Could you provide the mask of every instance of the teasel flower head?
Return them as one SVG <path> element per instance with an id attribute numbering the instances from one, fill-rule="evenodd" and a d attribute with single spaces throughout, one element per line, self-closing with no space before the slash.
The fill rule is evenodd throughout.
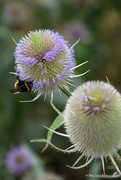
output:
<path id="1" fill-rule="evenodd" d="M 74 45 L 70 46 L 69 46 L 67 41 L 64 40 L 64 37 L 57 32 L 51 31 L 53 30 L 42 30 L 34 31 L 30 32 L 17 43 L 17 46 L 14 54 L 15 58 L 15 62 L 16 66 L 15 65 L 16 74 L 21 81 L 31 82 L 31 89 L 35 92 L 37 92 L 37 96 L 34 100 L 38 98 L 42 93 L 47 94 L 51 93 L 54 91 L 59 91 L 64 88 L 68 88 L 68 84 L 70 80 L 74 77 L 74 71 L 76 63 L 74 57 L 74 48 L 73 50 Z"/>
<path id="2" fill-rule="evenodd" d="M 81 155 L 75 163 L 72 168 L 77 169 L 81 168 L 89 164 L 93 159 L 97 158 L 101 158 L 104 172 L 105 174 L 104 163 L 104 158 L 109 157 L 115 167 L 121 176 L 121 173 L 113 157 L 113 156 L 121 146 L 121 95 L 113 86 L 108 83 L 101 81 L 89 81 L 76 88 L 72 95 L 68 100 L 64 113 L 65 126 L 67 134 L 74 147 L 76 151 L 81 153 Z M 83 165 L 75 168 L 75 166 L 83 156 L 86 156 L 89 160 Z"/>
<path id="3" fill-rule="evenodd" d="M 6 159 L 6 165 L 8 169 L 12 172 L 17 173 L 21 173 L 26 171 L 31 165 L 30 157 L 29 156 L 25 150 L 19 147 L 15 147 L 11 149 L 8 153 Z"/>

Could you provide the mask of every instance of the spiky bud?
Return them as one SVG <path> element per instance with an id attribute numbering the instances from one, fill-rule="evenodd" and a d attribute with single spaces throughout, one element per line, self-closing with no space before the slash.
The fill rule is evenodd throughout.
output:
<path id="1" fill-rule="evenodd" d="M 65 126 L 67 133 L 69 136 L 71 142 L 75 145 L 75 149 L 80 152 L 81 152 L 88 157 L 96 158 L 97 157 L 104 158 L 102 157 L 110 156 L 117 151 L 117 149 L 121 147 L 121 96 L 119 92 L 111 85 L 108 83 L 97 81 L 90 81 L 86 83 L 85 83 L 78 87 L 77 88 L 69 99 L 66 106 L 65 111 L 64 117 L 65 121 Z"/>
<path id="2" fill-rule="evenodd" d="M 47 94 L 56 90 L 62 89 L 67 87 L 67 84 L 70 79 L 73 72 L 73 70 L 71 70 L 75 65 L 74 52 L 73 47 L 69 47 L 68 43 L 64 39 L 64 37 L 60 35 L 56 32 L 49 30 L 39 30 L 37 31 L 31 32 L 26 36 L 21 39 L 18 43 L 14 54 L 15 56 L 15 65 L 16 73 L 19 77 L 19 80 L 32 82 L 32 89 L 33 91 L 39 93 L 37 94 L 42 94 L 43 92 Z"/>

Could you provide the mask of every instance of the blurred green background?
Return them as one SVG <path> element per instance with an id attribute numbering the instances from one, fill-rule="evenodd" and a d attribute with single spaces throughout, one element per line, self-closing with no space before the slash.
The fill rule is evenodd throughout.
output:
<path id="1" fill-rule="evenodd" d="M 15 95 L 8 91 L 13 87 L 16 80 L 14 75 L 8 73 L 14 71 L 14 51 L 16 46 L 12 39 L 12 36 L 17 43 L 22 36 L 35 29 L 52 29 L 62 34 L 71 45 L 77 41 L 80 37 L 80 42 L 75 47 L 75 57 L 77 61 L 77 65 L 85 61 L 89 61 L 88 63 L 76 70 L 77 74 L 82 73 L 90 69 L 89 73 L 82 77 L 74 80 L 74 84 L 77 86 L 86 81 L 91 80 L 102 80 L 106 81 L 106 75 L 111 83 L 121 92 L 121 82 L 120 78 L 121 72 L 121 1 L 109 0 L 30 0 L 22 0 L 18 1 L 2 0 L 0 2 L 0 180 L 15 180 L 18 178 L 22 180 L 41 180 L 45 175 L 45 179 L 49 180 L 48 172 L 56 175 L 51 180 L 61 178 L 65 180 L 90 180 L 86 175 L 90 173 L 91 174 L 102 173 L 100 161 L 97 160 L 96 162 L 85 168 L 77 171 L 69 169 L 66 165 L 72 165 L 80 154 L 65 154 L 58 152 L 50 147 L 46 151 L 41 154 L 44 144 L 36 143 L 30 143 L 30 139 L 46 138 L 47 131 L 43 126 L 50 126 L 57 115 L 49 104 L 49 96 L 45 101 L 43 96 L 33 103 L 20 103 L 19 100 L 28 100 L 33 98 L 36 95 L 32 93 L 26 93 Z M 37 161 L 29 171 L 24 176 L 20 177 L 13 173 L 10 173 L 5 164 L 6 155 L 11 148 L 18 145 L 25 146 L 34 154 L 34 157 Z M 54 135 L 52 142 L 61 148 L 66 148 L 71 144 L 67 139 Z M 62 112 L 66 103 L 67 99 L 65 95 L 60 96 L 59 94 L 55 94 L 54 99 L 55 104 Z M 106 170 L 107 174 L 113 173 L 114 169 L 107 164 L 106 168 L 111 170 Z M 64 132 L 63 126 L 59 131 Z M 80 163 L 84 164 L 83 159 Z M 93 180 L 97 180 L 96 178 L 92 178 Z"/>

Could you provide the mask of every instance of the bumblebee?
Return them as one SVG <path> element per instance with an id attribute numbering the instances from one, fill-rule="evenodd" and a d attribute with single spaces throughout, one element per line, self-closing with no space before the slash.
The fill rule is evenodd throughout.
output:
<path id="1" fill-rule="evenodd" d="M 14 88 L 9 91 L 13 93 L 20 92 L 30 92 L 31 91 L 32 83 L 33 82 L 25 81 L 21 81 L 17 75 L 17 81 L 15 83 Z"/>

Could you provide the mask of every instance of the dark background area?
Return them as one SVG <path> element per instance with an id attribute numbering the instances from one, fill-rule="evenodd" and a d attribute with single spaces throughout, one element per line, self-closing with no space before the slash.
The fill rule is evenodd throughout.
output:
<path id="1" fill-rule="evenodd" d="M 41 153 L 44 146 L 44 143 L 30 143 L 30 139 L 46 138 L 47 130 L 43 127 L 44 125 L 48 127 L 52 124 L 57 115 L 49 104 L 49 96 L 45 101 L 43 95 L 36 101 L 32 103 L 20 103 L 19 100 L 28 100 L 34 98 L 37 94 L 29 93 L 23 93 L 15 95 L 8 91 L 13 87 L 16 80 L 15 76 L 8 73 L 14 71 L 14 53 L 16 45 L 11 38 L 13 37 L 17 43 L 19 39 L 30 31 L 41 29 L 49 29 L 57 31 L 64 36 L 72 46 L 80 37 L 80 42 L 75 47 L 75 58 L 77 62 L 77 65 L 85 61 L 89 61 L 88 63 L 76 70 L 77 74 L 83 73 L 89 69 L 91 69 L 89 73 L 81 77 L 74 80 L 74 84 L 77 86 L 86 81 L 91 80 L 101 80 L 106 81 L 106 75 L 112 85 L 114 85 L 121 93 L 121 1 L 109 0 L 62 0 L 24 0 L 17 1 L 1 0 L 0 3 L 0 180 L 14 180 L 18 178 L 14 173 L 10 173 L 6 166 L 5 161 L 6 155 L 12 147 L 19 145 L 20 146 L 26 146 L 34 154 L 34 158 L 38 160 L 27 173 L 20 178 L 23 180 L 40 180 L 44 174 L 53 173 L 61 176 L 65 180 L 90 180 L 86 175 L 95 173 L 102 174 L 101 161 L 98 160 L 87 167 L 79 170 L 72 170 L 65 166 L 68 165 L 72 165 L 80 155 L 78 154 L 64 154 L 49 147 L 45 152 Z M 62 94 L 61 97 L 57 92 L 54 96 L 54 103 L 60 111 L 63 111 L 67 100 L 66 96 Z M 67 148 L 70 144 L 69 140 L 56 135 L 54 135 L 52 142 L 62 149 Z M 107 159 L 106 166 L 106 174 L 112 174 L 114 170 Z M 62 126 L 59 131 L 64 132 L 64 128 Z M 99 178 L 89 178 L 96 180 Z M 80 163 L 84 163 L 83 159 Z"/>

